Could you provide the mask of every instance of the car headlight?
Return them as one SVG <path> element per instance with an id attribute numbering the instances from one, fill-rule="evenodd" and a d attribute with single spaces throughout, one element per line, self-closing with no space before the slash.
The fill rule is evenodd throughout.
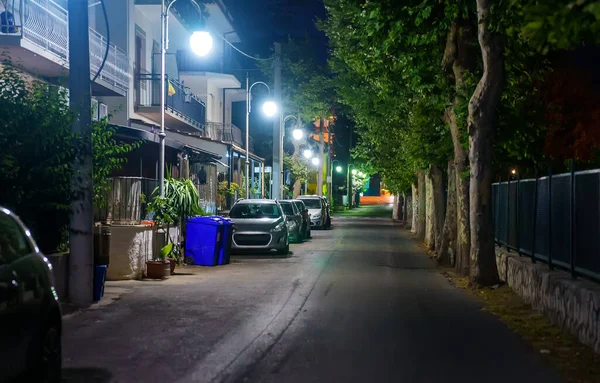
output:
<path id="1" fill-rule="evenodd" d="M 296 221 L 289 221 L 288 223 L 290 228 L 292 228 L 292 229 L 296 227 L 297 225 Z"/>
<path id="2" fill-rule="evenodd" d="M 272 232 L 279 232 L 283 230 L 284 230 L 285 226 L 285 221 L 282 221 L 269 231 Z"/>

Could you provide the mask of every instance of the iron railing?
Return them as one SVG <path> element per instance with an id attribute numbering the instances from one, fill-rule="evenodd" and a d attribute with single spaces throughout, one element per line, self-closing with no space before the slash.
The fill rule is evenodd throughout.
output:
<path id="1" fill-rule="evenodd" d="M 191 90 L 177 81 L 166 76 L 165 97 L 165 109 L 185 120 L 191 125 L 203 131 L 206 121 L 206 104 L 197 96 L 191 93 Z M 161 97 L 160 75 L 156 74 L 140 74 L 138 77 L 140 93 L 138 103 L 139 106 L 148 107 L 161 105 Z"/>
<path id="2" fill-rule="evenodd" d="M 216 141 L 220 141 L 228 143 L 233 143 L 241 147 L 245 148 L 244 144 L 245 140 L 242 130 L 233 124 L 216 122 L 212 122 L 208 121 L 202 137 Z M 254 151 L 254 140 L 250 135 L 249 140 L 249 147 L 250 151 Z"/>
<path id="3" fill-rule="evenodd" d="M 54 0 L 16 0 L 6 2 L 7 11 L 13 14 L 14 20 L 9 22 L 6 17 L 2 20 L 3 24 L 0 27 L 0 34 L 19 35 L 24 39 L 55 55 L 66 69 L 69 65 L 69 38 L 68 11 Z M 116 88 L 126 91 L 129 87 L 130 70 L 128 57 L 127 53 L 110 43 L 109 51 L 105 65 L 99 77 Z M 90 66 L 91 74 L 95 74 L 101 65 L 106 49 L 107 42 L 104 36 L 90 28 L 89 30 Z"/>
<path id="4" fill-rule="evenodd" d="M 493 213 L 496 242 L 519 254 L 530 256 L 533 262 L 540 261 L 548 263 L 550 269 L 555 267 L 567 270 L 574 276 L 581 275 L 600 281 L 600 169 L 552 175 L 550 171 L 548 176 L 532 179 L 507 181 L 493 184 Z"/>

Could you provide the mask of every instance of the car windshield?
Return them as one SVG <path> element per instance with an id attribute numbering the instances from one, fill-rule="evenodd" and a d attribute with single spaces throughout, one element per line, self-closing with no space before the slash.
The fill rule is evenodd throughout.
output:
<path id="1" fill-rule="evenodd" d="M 307 208 L 310 209 L 320 209 L 322 205 L 321 204 L 321 200 L 316 198 L 313 198 L 309 199 L 304 199 L 302 200 Z"/>
<path id="2" fill-rule="evenodd" d="M 291 203 L 287 202 L 280 202 L 280 204 L 285 215 L 294 215 L 294 211 Z"/>
<path id="3" fill-rule="evenodd" d="M 230 218 L 245 218 L 249 219 L 262 218 L 279 218 L 281 215 L 280 211 L 277 205 L 273 203 L 244 203 L 233 206 L 229 214 Z"/>

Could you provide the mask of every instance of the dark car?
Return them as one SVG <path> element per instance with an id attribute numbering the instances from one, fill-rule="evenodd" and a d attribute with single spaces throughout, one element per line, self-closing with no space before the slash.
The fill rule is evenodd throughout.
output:
<path id="1" fill-rule="evenodd" d="M 280 254 L 287 255 L 289 252 L 289 244 L 288 229 L 286 217 L 277 201 L 264 199 L 243 199 L 236 202 L 229 212 L 229 216 L 234 226 L 232 246 L 232 251 L 247 250 L 275 250 Z"/>
<path id="2" fill-rule="evenodd" d="M 61 378 L 62 352 L 61 342 L 62 318 L 60 306 L 53 281 L 52 266 L 48 260 L 39 250 L 29 231 L 11 211 L 0 206 L 0 381 L 24 378 L 32 382 L 59 382 Z"/>
<path id="3" fill-rule="evenodd" d="M 303 217 L 301 212 L 291 200 L 280 200 L 279 203 L 287 219 L 288 229 L 290 241 L 297 243 L 302 242 L 303 238 L 303 234 L 302 227 Z"/>
<path id="4" fill-rule="evenodd" d="M 312 238 L 311 232 L 310 219 L 310 214 L 303 201 L 299 200 L 300 199 L 290 200 L 298 209 L 301 213 L 302 219 L 302 224 L 301 228 L 303 239 Z"/>

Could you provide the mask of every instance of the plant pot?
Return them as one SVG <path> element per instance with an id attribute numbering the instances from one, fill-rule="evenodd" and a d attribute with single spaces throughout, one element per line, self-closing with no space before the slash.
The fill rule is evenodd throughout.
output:
<path id="1" fill-rule="evenodd" d="M 167 260 L 170 264 L 170 274 L 173 275 L 176 267 L 177 263 L 176 259 L 170 258 L 167 259 Z"/>
<path id="2" fill-rule="evenodd" d="M 170 262 L 160 261 L 146 261 L 146 277 L 150 279 L 163 279 L 170 276 Z"/>

